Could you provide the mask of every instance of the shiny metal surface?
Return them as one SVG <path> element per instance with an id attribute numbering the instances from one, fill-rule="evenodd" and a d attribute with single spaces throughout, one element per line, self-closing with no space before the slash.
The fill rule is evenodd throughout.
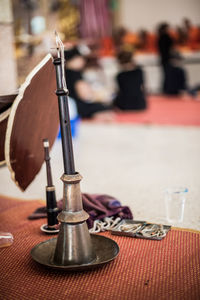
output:
<path id="1" fill-rule="evenodd" d="M 63 207 L 61 212 L 57 218 L 60 223 L 60 231 L 57 239 L 50 240 L 42 243 L 33 248 L 31 252 L 33 259 L 43 264 L 51 267 L 55 267 L 71 269 L 75 266 L 79 268 L 89 265 L 98 265 L 100 257 L 103 262 L 107 262 L 115 257 L 120 250 L 114 241 L 100 237 L 91 239 L 86 222 L 89 216 L 83 209 L 82 198 L 80 187 L 80 182 L 82 178 L 80 174 L 75 172 L 70 122 L 68 105 L 67 92 L 63 85 L 61 59 L 60 56 L 53 61 L 56 69 L 57 89 L 56 93 L 58 97 L 60 122 L 61 130 L 64 168 L 64 174 L 61 178 L 64 184 L 63 195 Z M 101 246 L 109 245 L 109 259 L 103 259 L 106 247 Z M 99 240 L 106 241 L 105 244 L 98 243 Z"/>
<path id="2" fill-rule="evenodd" d="M 31 251 L 32 258 L 38 263 L 51 268 L 58 269 L 66 271 L 82 271 L 92 269 L 103 265 L 111 261 L 116 258 L 119 252 L 119 248 L 116 242 L 111 239 L 102 236 L 91 234 L 91 239 L 92 247 L 97 257 L 92 262 L 78 265 L 77 264 L 71 265 L 62 265 L 55 263 L 54 258 L 54 254 L 57 241 L 57 238 L 50 239 L 35 246 Z"/>
<path id="3" fill-rule="evenodd" d="M 60 229 L 57 241 L 53 260 L 55 264 L 64 266 L 69 265 L 77 265 L 86 264 L 90 263 L 96 259 L 96 255 L 92 245 L 90 236 L 86 222 L 89 216 L 83 209 L 82 202 L 80 187 L 80 181 L 82 177 L 79 173 L 75 173 L 77 174 L 71 175 L 64 174 L 61 178 L 64 184 L 63 208 L 62 212 L 58 215 L 58 219 L 60 223 Z"/>
<path id="4" fill-rule="evenodd" d="M 62 212 L 57 216 L 60 223 L 60 229 L 58 237 L 41 243 L 34 247 L 31 252 L 32 258 L 39 263 L 46 266 L 70 271 L 77 270 L 84 270 L 89 268 L 93 268 L 106 263 L 114 259 L 119 252 L 119 247 L 113 240 L 100 236 L 94 235 L 90 235 L 86 222 L 89 216 L 83 209 L 80 187 L 80 181 L 82 178 L 79 173 L 72 175 L 68 175 L 64 174 L 61 178 L 64 184 L 63 207 Z"/>
<path id="5" fill-rule="evenodd" d="M 48 240 L 37 245 L 31 251 L 32 258 L 37 262 L 48 267 L 70 271 L 79 270 L 84 270 L 100 266 L 114 259 L 119 254 L 119 246 L 112 240 L 102 236 L 90 235 L 86 222 L 89 216 L 83 209 L 80 187 L 80 181 L 82 178 L 79 173 L 72 175 L 68 175 L 64 174 L 61 178 L 64 184 L 63 209 L 58 216 L 58 219 L 60 223 L 60 229 L 58 237 Z"/>
<path id="6" fill-rule="evenodd" d="M 87 226 L 86 222 L 79 224 L 74 224 L 70 225 L 65 223 L 61 224 L 59 235 L 58 235 L 54 258 L 54 262 L 57 264 L 63 265 L 86 264 L 91 262 L 96 259 L 96 255 L 93 249 L 89 232 Z"/>

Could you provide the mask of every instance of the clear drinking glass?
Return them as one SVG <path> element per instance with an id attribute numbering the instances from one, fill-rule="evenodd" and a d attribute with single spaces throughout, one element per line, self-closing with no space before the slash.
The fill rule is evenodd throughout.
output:
<path id="1" fill-rule="evenodd" d="M 188 189 L 185 187 L 173 187 L 165 190 L 165 202 L 166 214 L 167 222 L 171 223 L 172 224 L 181 223 L 183 220 L 184 212 L 184 208 L 187 192 L 188 194 Z"/>
<path id="2" fill-rule="evenodd" d="M 12 234 L 7 232 L 1 232 L 0 230 L 0 248 L 7 247 L 11 245 L 12 245 L 13 241 L 13 239 L 14 239 Z"/>

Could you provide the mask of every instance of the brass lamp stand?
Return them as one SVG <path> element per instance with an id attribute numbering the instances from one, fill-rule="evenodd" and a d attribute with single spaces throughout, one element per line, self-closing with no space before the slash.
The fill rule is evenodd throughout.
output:
<path id="1" fill-rule="evenodd" d="M 90 269 L 106 263 L 114 259 L 119 254 L 119 247 L 113 240 L 102 236 L 91 234 L 89 233 L 86 221 L 89 216 L 83 209 L 80 187 L 80 182 L 82 177 L 79 173 L 75 172 L 72 141 L 68 106 L 67 91 L 63 87 L 63 72 L 61 64 L 62 62 L 60 57 L 53 60 L 56 71 L 57 89 L 56 93 L 58 97 L 59 111 L 61 131 L 64 169 L 64 173 L 61 178 L 64 184 L 63 197 L 63 208 L 61 212 L 58 216 L 58 220 L 60 223 L 60 231 L 58 237 L 48 240 L 37 245 L 31 250 L 32 258 L 40 264 L 53 268 L 67 270 L 69 271 Z"/>

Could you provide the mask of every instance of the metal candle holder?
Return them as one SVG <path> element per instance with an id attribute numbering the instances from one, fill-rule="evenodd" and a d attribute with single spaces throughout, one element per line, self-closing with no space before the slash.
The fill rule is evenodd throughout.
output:
<path id="1" fill-rule="evenodd" d="M 63 89 L 62 76 L 61 58 L 59 57 L 53 60 L 56 71 L 57 89 L 56 94 L 58 97 L 60 122 L 61 130 L 62 144 L 64 167 L 64 173 L 61 179 L 64 185 L 63 208 L 58 217 L 60 224 L 60 230 L 58 238 L 54 238 L 39 244 L 32 249 L 31 254 L 34 260 L 43 265 L 54 268 L 72 271 L 77 270 L 83 270 L 99 266 L 113 260 L 117 255 L 119 251 L 118 245 L 111 239 L 101 236 L 89 234 L 88 228 L 86 222 L 89 216 L 83 209 L 81 192 L 80 189 L 80 182 L 82 177 L 79 173 L 75 172 L 72 141 L 67 95 L 67 91 Z"/>

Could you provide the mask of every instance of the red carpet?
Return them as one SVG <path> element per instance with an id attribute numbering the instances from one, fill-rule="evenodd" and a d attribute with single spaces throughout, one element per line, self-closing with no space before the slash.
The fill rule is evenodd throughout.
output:
<path id="1" fill-rule="evenodd" d="M 120 248 L 120 252 L 118 256 L 115 260 L 101 268 L 90 271 L 79 273 L 67 273 L 45 268 L 32 260 L 30 253 L 31 248 L 40 242 L 50 238 L 40 232 L 39 226 L 44 223 L 44 219 L 31 221 L 27 220 L 27 216 L 42 203 L 38 201 L 19 201 L 0 196 L 0 230 L 11 232 L 14 236 L 14 243 L 10 247 L 0 249 L 0 299 L 19 300 L 50 300 L 54 299 L 79 300 L 151 300 L 195 300 L 200 299 L 200 233 L 175 229 L 169 232 L 167 236 L 161 241 L 156 241 L 136 239 L 117 236 L 113 236 L 109 233 L 104 233 L 104 235 L 116 241 Z"/>
<path id="2" fill-rule="evenodd" d="M 115 121 L 119 123 L 127 123 L 146 124 L 169 125 L 175 125 L 196 126 L 200 126 L 200 102 L 193 99 L 185 100 L 180 99 L 171 97 L 172 98 L 161 96 L 148 96 L 148 109 L 143 112 L 123 112 L 117 113 Z"/>

